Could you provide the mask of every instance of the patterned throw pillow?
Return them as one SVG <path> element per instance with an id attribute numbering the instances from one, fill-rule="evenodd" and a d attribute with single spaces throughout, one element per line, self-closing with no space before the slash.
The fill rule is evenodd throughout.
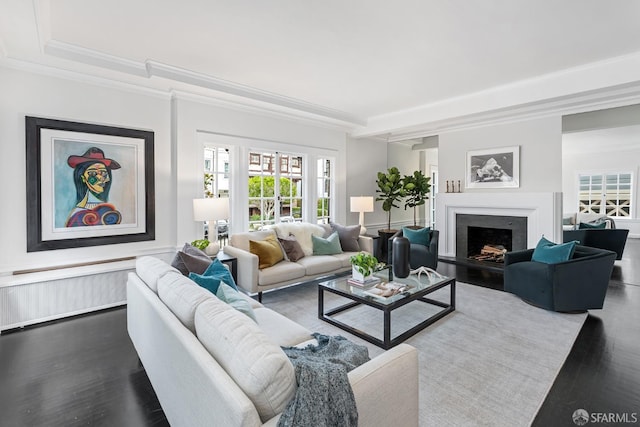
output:
<path id="1" fill-rule="evenodd" d="M 330 255 L 339 254 L 343 252 L 341 247 L 338 233 L 336 231 L 326 239 L 312 235 L 313 255 Z"/>

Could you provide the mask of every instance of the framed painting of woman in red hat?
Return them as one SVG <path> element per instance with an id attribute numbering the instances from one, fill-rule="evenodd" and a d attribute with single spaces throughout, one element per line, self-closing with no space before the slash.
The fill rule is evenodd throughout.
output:
<path id="1" fill-rule="evenodd" d="M 27 117 L 27 192 L 29 199 L 27 203 L 27 251 L 36 251 L 150 240 L 154 239 L 153 132 L 147 131 L 31 117 Z"/>

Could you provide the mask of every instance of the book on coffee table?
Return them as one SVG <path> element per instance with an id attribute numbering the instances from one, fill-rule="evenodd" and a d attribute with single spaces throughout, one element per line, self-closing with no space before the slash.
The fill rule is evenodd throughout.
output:
<path id="1" fill-rule="evenodd" d="M 382 282 L 371 288 L 363 291 L 365 293 L 372 296 L 382 298 L 387 298 L 407 291 L 414 287 L 411 285 L 395 282 Z"/>
<path id="2" fill-rule="evenodd" d="M 352 278 L 350 278 L 346 281 L 351 285 L 352 285 L 360 287 L 367 287 L 381 282 L 381 278 L 373 277 L 363 282 Z"/>

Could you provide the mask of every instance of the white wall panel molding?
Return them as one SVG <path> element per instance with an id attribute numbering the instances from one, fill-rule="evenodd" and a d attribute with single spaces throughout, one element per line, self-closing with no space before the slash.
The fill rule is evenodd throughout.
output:
<path id="1" fill-rule="evenodd" d="M 33 6 L 35 17 L 36 28 L 38 35 L 39 47 L 40 53 L 45 53 L 45 46 L 51 39 L 50 3 L 50 0 L 33 0 Z"/>

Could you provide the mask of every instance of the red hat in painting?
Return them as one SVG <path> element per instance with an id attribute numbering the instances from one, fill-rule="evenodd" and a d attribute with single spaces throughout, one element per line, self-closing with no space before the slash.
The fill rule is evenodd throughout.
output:
<path id="1" fill-rule="evenodd" d="M 103 163 L 107 168 L 114 169 L 118 169 L 122 167 L 119 163 L 112 159 L 105 158 L 104 153 L 101 149 L 95 147 L 91 147 L 81 156 L 77 156 L 75 155 L 69 156 L 67 161 L 70 167 L 74 168 L 78 165 L 82 163 L 89 162 L 96 162 Z"/>

